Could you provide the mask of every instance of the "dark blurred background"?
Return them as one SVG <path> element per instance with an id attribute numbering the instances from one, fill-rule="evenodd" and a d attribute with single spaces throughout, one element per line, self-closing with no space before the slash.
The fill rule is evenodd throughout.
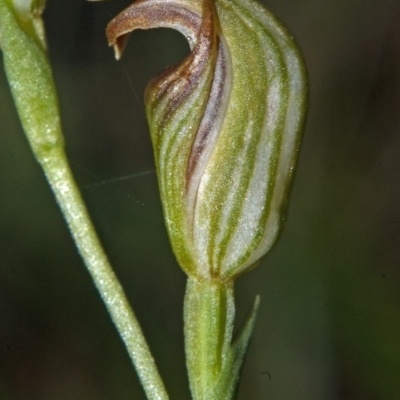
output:
<path id="1" fill-rule="evenodd" d="M 281 239 L 259 267 L 237 282 L 238 324 L 244 319 L 256 294 L 261 294 L 261 309 L 240 385 L 239 400 L 400 400 L 400 4 L 399 0 L 269 0 L 264 3 L 285 23 L 304 53 L 310 80 L 310 108 L 286 225 Z M 90 3 L 80 0 L 49 0 L 45 16 L 51 60 L 58 89 L 69 159 L 100 236 L 145 331 L 172 399 L 189 399 L 183 352 L 182 312 L 185 278 L 173 258 L 164 228 L 148 130 L 143 109 L 143 92 L 148 80 L 165 67 L 182 59 L 189 51 L 183 36 L 171 30 L 135 31 L 122 61 L 116 62 L 106 42 L 103 28 L 129 1 Z M 2 70 L 0 74 L 0 400 L 117 400 L 145 398 L 127 354 L 80 259 L 42 173 L 25 141 Z"/>

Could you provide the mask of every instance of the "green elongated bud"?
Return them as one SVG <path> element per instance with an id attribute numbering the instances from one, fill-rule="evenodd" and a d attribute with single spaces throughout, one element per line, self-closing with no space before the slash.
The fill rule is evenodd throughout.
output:
<path id="1" fill-rule="evenodd" d="M 284 218 L 286 200 L 299 146 L 306 105 L 306 81 L 303 63 L 297 47 L 283 26 L 268 12 L 252 0 L 142 0 L 134 3 L 109 23 L 107 30 L 108 42 L 113 45 L 119 58 L 129 32 L 135 29 L 166 27 L 177 29 L 188 39 L 191 49 L 190 55 L 178 65 L 166 70 L 150 82 L 146 91 L 146 108 L 154 150 L 163 207 L 168 231 L 174 252 L 181 266 L 188 275 L 201 279 L 229 281 L 239 274 L 253 267 L 275 242 Z"/>
<path id="2" fill-rule="evenodd" d="M 50 64 L 45 50 L 45 38 L 41 16 L 44 5 L 44 1 L 22 0 L 0 0 L 0 48 L 3 54 L 4 67 L 14 100 L 24 129 L 33 151 L 38 161 L 43 164 L 44 159 L 51 151 L 63 149 L 64 144 L 61 129 L 57 95 L 54 83 Z"/>
<path id="3" fill-rule="evenodd" d="M 5 3 L 9 5 L 10 9 L 14 11 L 14 14 L 21 28 L 25 30 L 27 34 L 37 41 L 40 46 L 46 49 L 46 44 L 45 33 L 41 16 L 45 8 L 46 0 L 4 0 Z"/>

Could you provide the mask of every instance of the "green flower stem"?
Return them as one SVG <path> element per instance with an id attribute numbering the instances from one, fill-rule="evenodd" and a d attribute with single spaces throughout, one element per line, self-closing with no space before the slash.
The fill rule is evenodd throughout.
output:
<path id="1" fill-rule="evenodd" d="M 186 354 L 192 394 L 194 399 L 205 399 L 208 391 L 215 386 L 217 380 L 222 367 L 223 359 L 228 351 L 232 334 L 233 320 L 235 311 L 234 306 L 233 287 L 232 283 L 227 285 L 217 282 L 200 281 L 190 278 L 188 280 L 184 306 L 185 334 Z"/>
<path id="2" fill-rule="evenodd" d="M 44 171 L 66 220 L 76 244 L 88 270 L 124 342 L 149 400 L 167 400 L 168 396 L 139 324 L 119 282 L 102 248 L 68 164 L 64 149 L 64 142 L 60 122 L 57 96 L 50 67 L 45 50 L 43 32 L 32 28 L 38 26 L 40 16 L 32 13 L 32 18 L 36 20 L 35 25 L 26 20 L 27 15 L 20 16 L 10 0 L 0 0 L 0 43 L 6 73 L 21 122 L 33 152 Z"/>
<path id="3" fill-rule="evenodd" d="M 147 396 L 150 400 L 167 400 L 168 396 L 138 321 L 114 272 L 101 245 L 71 172 L 63 150 L 56 149 L 39 161 L 44 170 L 81 255 L 85 262 L 86 266 L 127 349 L 131 359 L 136 369 Z"/>
<path id="4" fill-rule="evenodd" d="M 239 374 L 253 329 L 259 301 L 257 296 L 251 313 L 237 337 L 232 341 L 235 311 L 233 282 L 229 282 L 198 280 L 190 277 L 188 280 L 184 306 L 185 338 L 186 357 L 192 395 L 194 400 L 229 400 L 234 397 L 239 379 Z"/>

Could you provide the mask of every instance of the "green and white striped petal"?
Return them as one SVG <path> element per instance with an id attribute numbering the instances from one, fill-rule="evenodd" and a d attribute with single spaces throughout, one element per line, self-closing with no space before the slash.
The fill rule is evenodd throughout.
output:
<path id="1" fill-rule="evenodd" d="M 182 268 L 191 276 L 206 279 L 230 280 L 256 264 L 275 242 L 284 218 L 286 199 L 298 151 L 306 105 L 306 81 L 303 63 L 299 52 L 293 40 L 277 19 L 253 0 L 142 0 L 134 3 L 114 19 L 109 25 L 107 31 L 109 42 L 113 44 L 119 57 L 127 35 L 131 30 L 164 27 L 175 28 L 188 38 L 192 52 L 182 63 L 166 70 L 149 83 L 146 93 L 146 107 L 154 149 L 162 201 L 168 231 L 174 251 Z"/>

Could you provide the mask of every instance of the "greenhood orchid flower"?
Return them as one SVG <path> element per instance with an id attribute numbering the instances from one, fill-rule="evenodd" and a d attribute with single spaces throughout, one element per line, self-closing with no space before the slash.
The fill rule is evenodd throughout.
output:
<path id="1" fill-rule="evenodd" d="M 184 306 L 185 347 L 191 391 L 194 400 L 231 400 L 235 395 L 240 372 L 254 325 L 259 298 L 246 321 L 233 340 L 235 308 L 234 297 L 234 281 L 237 276 L 255 266 L 276 241 L 285 216 L 286 200 L 295 165 L 306 106 L 306 81 L 302 59 L 292 39 L 276 18 L 252 0 L 138 0 L 115 18 L 107 28 L 108 40 L 120 58 L 129 33 L 133 30 L 166 27 L 177 29 L 187 38 L 192 52 L 180 64 L 167 69 L 151 81 L 146 91 L 146 111 L 149 122 L 166 225 L 175 255 L 188 277 Z M 69 168 L 63 146 L 57 97 L 47 56 L 45 38 L 41 16 L 45 0 L 0 0 L 0 43 L 6 73 L 21 121 L 34 153 L 44 170 L 86 265 L 128 350 L 149 399 L 168 400 L 167 394 L 141 330 L 100 244 Z"/>
<path id="2" fill-rule="evenodd" d="M 306 102 L 306 81 L 302 59 L 292 39 L 275 17 L 251 0 L 142 0 L 134 3 L 114 19 L 107 28 L 107 35 L 119 58 L 129 33 L 133 30 L 166 27 L 177 29 L 187 38 L 192 52 L 183 62 L 166 70 L 150 82 L 145 93 L 146 108 L 154 150 L 162 201 L 167 228 L 174 252 L 183 270 L 190 276 L 227 281 L 256 265 L 262 256 L 266 254 L 276 240 L 284 219 L 286 202 L 300 141 Z"/>
<path id="3" fill-rule="evenodd" d="M 252 311 L 236 338 L 232 341 L 235 310 L 233 282 L 237 276 L 255 266 L 276 241 L 285 216 L 286 201 L 298 152 L 306 105 L 306 79 L 302 59 L 292 38 L 276 18 L 252 0 L 141 0 L 135 2 L 111 21 L 107 28 L 108 42 L 115 47 L 116 58 L 120 57 L 130 32 L 136 29 L 167 27 L 180 31 L 188 40 L 192 52 L 181 63 L 167 69 L 151 81 L 146 90 L 145 99 L 166 225 L 172 246 L 179 263 L 189 277 L 184 304 L 185 340 L 187 364 L 191 390 L 194 400 L 231 400 L 234 396 L 241 368 L 254 325 L 258 303 L 257 297 Z"/>

